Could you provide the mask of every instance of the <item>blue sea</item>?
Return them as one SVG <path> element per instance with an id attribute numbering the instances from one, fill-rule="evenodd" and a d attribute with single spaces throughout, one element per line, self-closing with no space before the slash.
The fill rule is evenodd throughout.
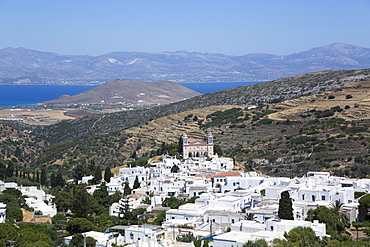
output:
<path id="1" fill-rule="evenodd" d="M 0 107 L 9 106 L 16 106 L 33 105 L 37 103 L 49 100 L 58 99 L 61 95 L 65 94 L 72 95 L 86 91 L 98 86 L 99 85 L 89 86 L 65 85 L 0 85 Z M 235 87 L 244 86 L 255 84 L 260 82 L 217 82 L 213 83 L 179 83 L 182 85 L 200 93 L 204 94 L 221 90 Z"/>

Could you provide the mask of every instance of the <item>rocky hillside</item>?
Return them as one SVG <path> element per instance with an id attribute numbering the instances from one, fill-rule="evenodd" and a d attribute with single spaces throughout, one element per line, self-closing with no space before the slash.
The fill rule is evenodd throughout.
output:
<path id="1" fill-rule="evenodd" d="M 128 104 L 137 105 L 159 105 L 172 103 L 199 95 L 201 94 L 176 83 L 168 81 L 147 82 L 128 80 L 116 79 L 87 91 L 71 96 L 64 95 L 58 99 L 43 102 L 40 104 L 61 104 L 65 105 L 74 104 L 121 104 L 130 105 Z"/>
<path id="2" fill-rule="evenodd" d="M 0 50 L 0 84 L 48 84 L 53 83 L 66 84 L 99 84 L 117 78 L 123 78 L 144 81 L 168 80 L 178 82 L 211 82 L 254 81 L 266 81 L 305 73 L 329 70 L 337 70 L 362 69 L 370 67 L 370 49 L 348 44 L 337 43 L 285 56 L 279 55 L 255 53 L 241 56 L 233 56 L 221 54 L 190 52 L 183 51 L 152 53 L 128 52 L 114 52 L 95 57 L 84 55 L 64 55 L 48 52 L 43 52 L 21 48 L 7 48 Z"/>

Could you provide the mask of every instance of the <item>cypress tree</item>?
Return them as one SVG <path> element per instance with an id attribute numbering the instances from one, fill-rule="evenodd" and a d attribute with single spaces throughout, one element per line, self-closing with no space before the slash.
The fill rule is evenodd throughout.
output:
<path id="1" fill-rule="evenodd" d="M 92 182 L 96 183 L 101 181 L 102 179 L 102 172 L 99 166 L 96 166 L 95 171 L 94 177 L 94 181 Z"/>
<path id="2" fill-rule="evenodd" d="M 124 191 L 124 193 L 123 191 L 124 196 L 132 194 L 131 193 L 131 188 L 129 187 L 129 183 L 127 182 L 125 182 Z"/>
<path id="3" fill-rule="evenodd" d="M 41 176 L 40 181 L 41 185 L 42 185 L 46 186 L 48 182 L 47 179 L 46 171 L 45 168 L 42 168 L 41 171 Z"/>
<path id="4" fill-rule="evenodd" d="M 181 135 L 178 142 L 178 150 L 179 154 L 182 154 L 183 150 L 183 139 Z"/>
<path id="5" fill-rule="evenodd" d="M 141 188 L 140 187 L 140 185 L 139 180 L 137 175 L 136 177 L 133 185 L 133 189 Z"/>
<path id="6" fill-rule="evenodd" d="M 65 182 L 63 178 L 61 173 L 59 172 L 56 177 L 56 185 L 59 186 L 63 187 L 65 186 Z"/>
<path id="7" fill-rule="evenodd" d="M 282 219 L 293 220 L 294 218 L 293 213 L 292 200 L 288 191 L 284 191 L 281 193 L 281 197 L 279 201 L 278 216 Z"/>
<path id="8" fill-rule="evenodd" d="M 40 179 L 39 172 L 37 169 L 36 174 L 36 182 L 39 183 L 40 183 Z"/>
<path id="9" fill-rule="evenodd" d="M 114 176 L 113 175 L 109 167 L 106 167 L 104 175 L 104 180 L 108 183 L 110 182 L 110 178 Z"/>
<path id="10" fill-rule="evenodd" d="M 15 166 L 14 168 L 14 163 L 11 161 L 9 161 L 7 168 L 7 177 L 12 177 L 14 174 Z"/>

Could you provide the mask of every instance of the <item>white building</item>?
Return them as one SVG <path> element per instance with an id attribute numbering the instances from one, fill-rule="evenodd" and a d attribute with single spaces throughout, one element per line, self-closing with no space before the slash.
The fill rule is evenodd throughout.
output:
<path id="1" fill-rule="evenodd" d="M 0 203 L 0 223 L 5 223 L 6 221 L 6 204 L 5 204 L 1 202 Z"/>

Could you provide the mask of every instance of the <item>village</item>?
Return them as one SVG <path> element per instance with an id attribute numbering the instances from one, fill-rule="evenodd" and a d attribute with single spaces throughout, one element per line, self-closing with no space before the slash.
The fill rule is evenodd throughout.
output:
<path id="1" fill-rule="evenodd" d="M 354 192 L 367 194 L 370 188 L 370 179 L 354 179 L 333 176 L 328 172 L 309 172 L 303 176 L 294 178 L 266 176 L 255 171 L 245 171 L 235 168 L 233 158 L 219 157 L 213 150 L 213 136 L 209 131 L 206 142 L 183 135 L 183 155 L 181 160 L 164 154 L 159 162 L 151 163 L 149 167 L 136 166 L 120 168 L 118 173 L 106 185 L 110 196 L 117 191 L 124 192 L 127 182 L 132 189 L 137 180 L 140 184 L 139 188 L 133 189 L 130 195 L 111 205 L 109 209 L 109 215 L 119 217 L 123 215 L 122 205 L 128 202 L 130 210 L 145 208 L 145 213 L 141 215 L 143 224 L 135 225 L 119 225 L 111 227 L 104 232 L 89 231 L 83 233 L 84 237 L 93 237 L 97 242 L 97 246 L 194 246 L 193 244 L 177 241 L 179 237 L 190 234 L 202 240 L 212 240 L 208 246 L 221 247 L 242 246 L 248 241 L 263 239 L 270 243 L 273 239 L 284 239 L 284 234 L 297 227 L 310 227 L 318 237 L 329 237 L 325 224 L 316 220 L 307 221 L 309 211 L 321 206 L 330 207 L 336 203 L 341 203 L 349 221 L 354 222 L 361 219 L 358 200 Z M 0 182 L 0 192 L 8 188 L 15 188 L 27 196 L 25 204 L 42 213 L 39 217 L 54 217 L 57 213 L 57 208 L 53 201 L 53 196 L 46 194 L 41 188 L 20 186 L 15 183 Z M 292 210 L 293 219 L 282 219 L 278 216 L 279 204 L 282 193 L 288 191 L 292 202 Z M 175 209 L 161 205 L 168 198 L 187 200 L 194 197 L 193 202 L 184 204 Z M 161 226 L 148 224 L 150 217 L 159 212 L 165 212 L 165 219 Z M 86 185 L 86 191 L 91 194 L 101 185 L 87 185 L 94 176 L 85 176 L 77 183 Z M 0 202 L 0 222 L 4 223 L 6 218 L 6 204 Z M 73 237 L 69 235 L 64 241 L 67 245 Z"/>

